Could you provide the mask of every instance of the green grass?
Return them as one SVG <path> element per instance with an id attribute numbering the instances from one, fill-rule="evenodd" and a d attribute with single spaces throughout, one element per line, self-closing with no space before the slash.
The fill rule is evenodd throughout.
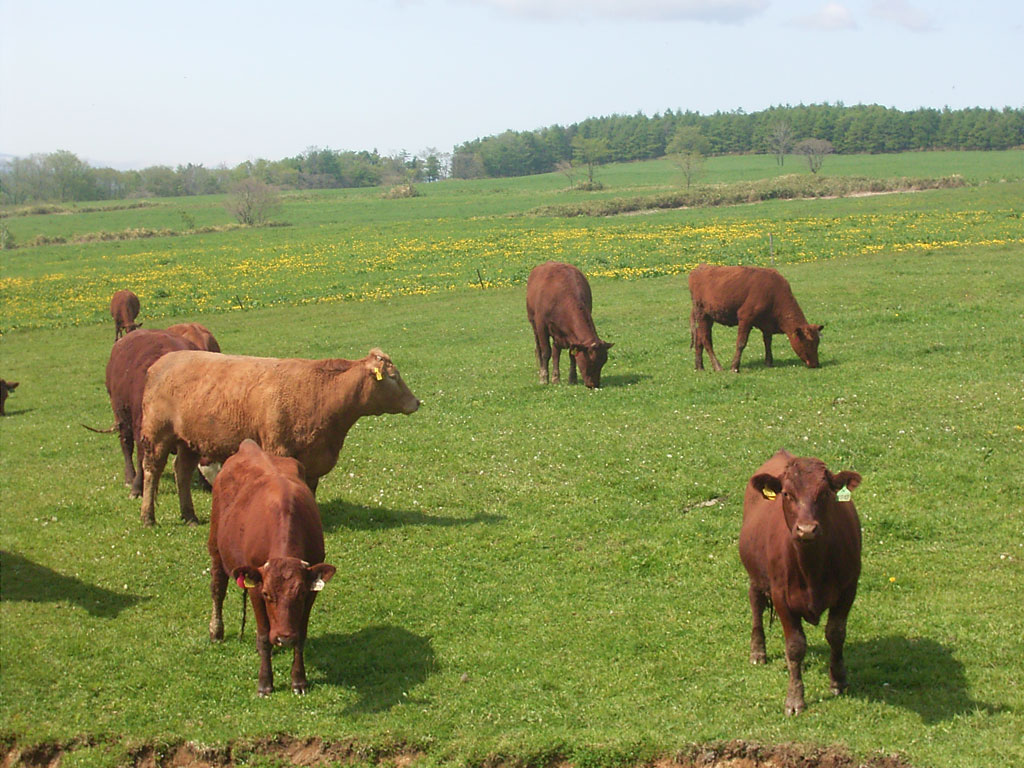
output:
<path id="1" fill-rule="evenodd" d="M 281 305 L 258 308 L 148 315 L 157 299 L 142 300 L 148 327 L 196 318 L 212 329 L 226 352 L 280 356 L 359 357 L 378 344 L 390 353 L 423 406 L 414 416 L 365 417 L 352 430 L 337 466 L 318 488 L 329 561 L 340 568 L 314 608 L 306 657 L 311 690 L 304 699 L 282 690 L 262 701 L 255 694 L 257 663 L 251 624 L 244 642 L 238 642 L 238 592 L 229 593 L 225 644 L 210 645 L 206 530 L 179 524 L 172 483 L 162 484 L 155 530 L 144 530 L 121 482 L 117 439 L 82 430 L 112 422 L 102 379 L 112 333 L 105 309 L 39 313 L 38 329 L 8 330 L 0 343 L 0 373 L 21 382 L 0 425 L 0 595 L 0 734 L 30 743 L 92 738 L 64 758 L 71 765 L 114 765 L 142 745 L 224 744 L 282 733 L 354 742 L 365 756 L 396 749 L 421 750 L 429 764 L 482 764 L 489 755 L 538 765 L 557 755 L 579 766 L 626 764 L 718 739 L 842 746 L 863 757 L 898 751 L 918 766 L 1004 766 L 1024 762 L 1021 639 L 1024 406 L 1021 399 L 1024 251 L 1018 238 L 991 236 L 1014 211 L 1012 184 L 887 197 L 749 206 L 728 212 L 671 212 L 584 223 L 591 240 L 568 255 L 625 267 L 632 247 L 640 263 L 684 263 L 692 256 L 642 246 L 652 232 L 773 227 L 832 230 L 829 259 L 781 253 L 782 268 L 811 322 L 825 322 L 821 369 L 808 371 L 778 337 L 775 369 L 764 368 L 758 343 L 747 346 L 740 375 L 693 372 L 684 273 L 633 280 L 592 276 L 597 330 L 614 344 L 600 390 L 538 385 L 521 284 L 474 289 L 457 280 L 438 293 L 295 305 L 333 272 L 271 273 L 261 295 L 282 295 Z M 851 692 L 830 698 L 823 628 L 808 627 L 807 713 L 787 720 L 782 713 L 786 676 L 779 625 L 769 631 L 767 667 L 748 665 L 749 611 L 736 546 L 744 482 L 766 457 L 782 446 L 864 474 L 855 496 L 864 526 L 864 568 L 847 635 Z M 362 192 L 311 195 L 288 210 L 298 239 L 349 237 L 352 230 L 486 239 L 517 228 L 520 219 L 475 219 L 465 198 L 446 220 L 395 220 L 394 205 Z M 255 253 L 283 229 L 166 239 L 146 246 L 157 260 L 226 241 Z M 91 269 L 115 286 L 142 252 L 67 247 L 66 270 Z M 60 247 L 5 253 L 4 277 L 42 278 Z M 445 265 L 437 248 L 415 268 L 395 260 L 395 275 L 418 273 L 424 285 Z M 903 230 L 929 220 L 957 225 L 942 244 Z M 534 223 L 537 250 L 515 257 L 520 264 L 549 257 Z M 716 327 L 718 353 L 727 357 L 736 332 Z M 278 686 L 287 679 L 288 654 L 274 657 Z M 197 513 L 208 520 L 209 496 L 196 491 Z M 361 210 L 348 225 L 340 199 Z M 351 266 L 337 255 L 332 270 Z"/>

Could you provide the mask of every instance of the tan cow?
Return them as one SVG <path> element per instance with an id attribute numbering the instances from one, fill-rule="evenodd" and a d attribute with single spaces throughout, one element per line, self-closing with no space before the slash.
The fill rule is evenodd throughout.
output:
<path id="1" fill-rule="evenodd" d="M 331 359 L 323 360 L 262 358 L 194 351 L 173 352 L 163 356 L 149 369 L 143 400 L 142 434 L 144 479 L 141 518 L 147 526 L 155 523 L 155 503 L 158 483 L 171 451 L 177 452 L 174 468 L 182 519 L 192 524 L 197 523 L 191 497 L 190 478 L 201 455 L 222 463 L 237 450 L 243 439 L 253 439 L 268 453 L 296 458 L 304 465 L 308 486 L 315 492 L 319 479 L 334 467 L 348 431 L 361 416 L 415 412 L 421 404 L 406 385 L 389 357 L 378 348 L 360 360 Z"/>

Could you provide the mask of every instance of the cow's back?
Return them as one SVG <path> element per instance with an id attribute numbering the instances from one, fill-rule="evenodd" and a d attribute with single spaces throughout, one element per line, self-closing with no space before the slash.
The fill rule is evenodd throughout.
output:
<path id="1" fill-rule="evenodd" d="M 261 450 L 252 440 L 242 442 L 238 452 L 226 461 L 214 484 L 209 540 L 214 543 L 227 572 L 241 565 L 260 566 L 273 557 L 296 557 L 311 563 L 324 562 L 324 538 L 319 513 L 312 493 L 305 482 L 302 465 L 295 459 L 270 455 Z"/>
<path id="2" fill-rule="evenodd" d="M 780 299 L 793 298 L 787 282 L 777 270 L 759 267 L 700 265 L 689 273 L 688 283 L 694 307 L 722 325 L 736 325 L 738 313 L 741 307 L 755 308 L 756 314 L 771 314 Z"/>
<path id="3" fill-rule="evenodd" d="M 527 309 L 531 319 L 542 316 L 549 317 L 583 308 L 589 313 L 592 309 L 592 297 L 589 284 L 581 271 L 572 265 L 550 261 L 533 268 L 527 280 Z"/>

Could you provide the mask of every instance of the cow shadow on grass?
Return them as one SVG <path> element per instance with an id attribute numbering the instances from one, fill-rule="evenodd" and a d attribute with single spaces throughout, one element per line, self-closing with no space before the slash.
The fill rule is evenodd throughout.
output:
<path id="1" fill-rule="evenodd" d="M 148 598 L 116 592 L 102 587 L 91 585 L 74 577 L 68 576 L 36 563 L 19 554 L 2 550 L 0 554 L 0 601 L 69 602 L 87 611 L 90 615 L 103 618 L 115 618 L 124 610 Z"/>
<path id="2" fill-rule="evenodd" d="M 360 698 L 346 708 L 345 714 L 373 713 L 387 710 L 401 702 L 409 702 L 408 691 L 426 680 L 436 669 L 435 655 L 429 638 L 418 635 L 396 626 L 383 625 L 368 627 L 352 634 L 329 634 L 311 637 L 304 648 L 310 684 L 343 686 L 354 689 Z"/>
<path id="3" fill-rule="evenodd" d="M 383 507 L 370 507 L 338 499 L 319 505 L 324 531 L 329 532 L 339 528 L 347 528 L 353 530 L 381 530 L 405 526 L 428 526 L 447 527 L 480 524 L 495 524 L 504 520 L 503 516 L 483 513 L 479 513 L 471 517 L 456 517 L 426 514 L 422 512 L 393 510 Z"/>
<path id="4" fill-rule="evenodd" d="M 628 374 L 621 374 L 603 375 L 601 378 L 601 388 L 609 388 L 633 386 L 647 379 L 651 376 L 635 373 Z"/>
<path id="5" fill-rule="evenodd" d="M 931 725 L 952 719 L 957 715 L 979 711 L 991 714 L 1008 711 L 1008 707 L 976 701 L 970 697 L 963 664 L 954 657 L 953 649 L 931 639 L 887 636 L 863 641 L 846 642 L 845 657 L 850 683 L 848 695 L 916 712 L 924 724 Z M 827 668 L 829 649 L 825 646 L 815 649 L 815 655 L 820 654 L 822 665 Z"/>

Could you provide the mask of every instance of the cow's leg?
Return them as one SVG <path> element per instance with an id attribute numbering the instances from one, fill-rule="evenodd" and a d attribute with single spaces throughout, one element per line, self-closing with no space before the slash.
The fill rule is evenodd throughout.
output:
<path id="1" fill-rule="evenodd" d="M 789 681 L 785 705 L 785 715 L 794 715 L 805 710 L 804 688 L 802 677 L 802 664 L 806 651 L 806 640 L 799 617 L 792 615 L 781 600 L 772 599 L 784 633 L 787 663 L 789 672 Z"/>
<path id="2" fill-rule="evenodd" d="M 549 375 L 548 368 L 551 355 L 551 348 L 548 336 L 535 328 L 535 345 L 539 376 L 539 383 L 544 384 L 548 383 Z"/>
<path id="3" fill-rule="evenodd" d="M 212 614 L 209 628 L 211 641 L 222 641 L 224 637 L 224 627 L 222 615 L 222 609 L 228 582 L 228 577 L 223 568 L 219 556 L 213 556 L 211 560 L 211 580 Z"/>
<path id="4" fill-rule="evenodd" d="M 133 436 L 131 424 L 122 423 L 119 419 L 117 426 L 124 462 L 124 481 L 126 486 L 134 490 L 137 477 L 135 466 L 133 456 L 135 445 L 134 434 Z M 140 448 L 139 454 L 140 464 L 142 455 Z M 139 484 L 141 487 L 141 477 L 138 477 Z"/>
<path id="5" fill-rule="evenodd" d="M 304 614 L 293 653 L 293 661 L 291 671 L 291 682 L 293 692 L 300 695 L 305 694 L 308 686 L 304 664 L 304 645 L 307 635 L 309 615 L 316 596 L 316 592 L 309 592 Z"/>
<path id="6" fill-rule="evenodd" d="M 570 366 L 569 377 L 568 381 L 571 386 L 577 383 L 577 362 L 574 354 L 570 350 L 568 357 Z"/>
<path id="7" fill-rule="evenodd" d="M 199 524 L 195 514 L 191 492 L 191 482 L 199 461 L 199 455 L 182 443 L 178 447 L 176 459 L 174 463 L 174 471 L 179 501 L 180 512 L 182 520 L 191 525 Z"/>
<path id="8" fill-rule="evenodd" d="M 825 631 L 825 635 L 831 650 L 829 671 L 831 692 L 835 695 L 839 695 L 847 689 L 847 678 L 843 652 L 846 634 L 846 627 L 848 615 L 853 601 L 854 594 L 852 590 L 848 597 L 844 594 L 839 603 L 830 609 Z"/>
<path id="9" fill-rule="evenodd" d="M 273 674 L 271 662 L 271 650 L 272 646 L 269 636 L 269 618 L 259 589 L 248 589 L 257 625 L 257 634 L 256 641 L 257 649 L 260 659 L 260 667 L 258 679 L 258 695 L 262 697 L 268 695 L 273 692 Z"/>
<path id="10" fill-rule="evenodd" d="M 169 454 L 167 447 L 163 446 L 152 446 L 144 442 L 142 460 L 144 480 L 141 508 L 141 520 L 144 525 L 151 526 L 155 524 L 155 505 L 160 477 L 164 470 Z"/>
<path id="11" fill-rule="evenodd" d="M 768 602 L 768 596 L 761 590 L 751 584 L 749 590 L 749 598 L 752 615 L 752 623 L 750 653 L 750 663 L 755 664 L 763 664 L 767 661 L 763 620 L 763 614 Z"/>
<path id="12" fill-rule="evenodd" d="M 704 370 L 703 361 L 703 352 L 704 346 L 700 328 L 700 314 L 695 305 L 691 311 L 690 321 L 691 339 L 691 346 L 694 350 L 695 358 L 695 370 Z"/>
<path id="13" fill-rule="evenodd" d="M 766 366 L 771 367 L 773 366 L 773 359 L 771 346 L 772 340 L 772 334 L 762 329 L 765 351 L 765 360 Z"/>
<path id="14" fill-rule="evenodd" d="M 735 354 L 731 364 L 731 368 L 732 372 L 739 372 L 740 359 L 743 351 L 747 343 L 752 326 L 751 322 L 740 319 L 738 327 L 738 334 Z"/>
<path id="15" fill-rule="evenodd" d="M 143 446 L 140 438 L 135 441 L 136 453 L 138 460 L 139 469 L 134 478 L 129 495 L 130 498 L 138 498 L 142 496 L 143 490 L 144 473 L 142 468 Z"/>
<path id="16" fill-rule="evenodd" d="M 553 343 L 552 345 L 553 351 L 553 362 L 551 379 L 552 383 L 560 383 L 560 357 L 562 349 L 558 345 Z"/>
<path id="17" fill-rule="evenodd" d="M 713 349 L 712 332 L 713 321 L 708 315 L 701 318 L 698 328 L 697 340 L 701 345 L 702 349 L 707 351 L 713 370 L 717 371 L 721 371 L 722 367 Z M 703 371 L 703 362 L 699 368 Z"/>

